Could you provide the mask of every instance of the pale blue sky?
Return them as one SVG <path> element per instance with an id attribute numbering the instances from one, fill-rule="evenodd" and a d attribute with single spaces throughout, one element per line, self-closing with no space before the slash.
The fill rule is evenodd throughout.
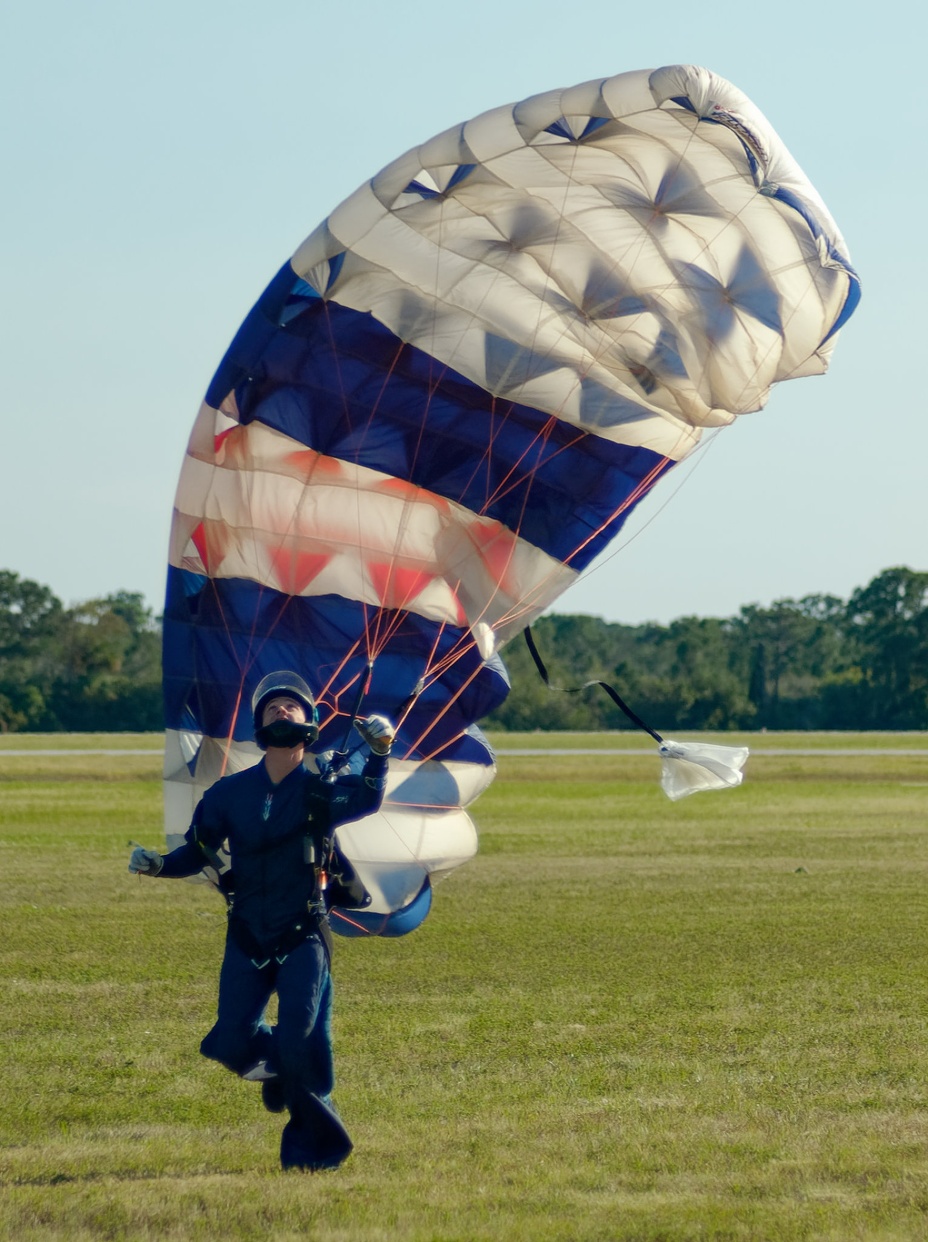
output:
<path id="1" fill-rule="evenodd" d="M 172 497 L 189 430 L 211 374 L 255 297 L 305 235 L 360 183 L 412 145 L 481 111 L 540 91 L 629 70 L 682 62 L 705 65 L 738 85 L 763 110 L 821 193 L 843 232 L 863 282 L 864 300 L 840 339 L 829 376 L 781 385 L 765 411 L 742 419 L 656 489 L 639 511 L 634 542 L 560 600 L 559 611 L 593 612 L 621 622 L 732 614 L 743 604 L 822 591 L 845 596 L 891 564 L 925 569 L 925 410 L 915 364 L 924 354 L 926 251 L 918 239 L 925 196 L 924 9 L 891 3 L 859 8 L 841 2 L 734 5 L 476 0 L 448 2 L 141 0 L 20 0 L 3 20 L 0 83 L 5 120 L 2 333 L 4 365 L 0 566 L 48 585 L 67 603 L 122 589 L 137 590 L 160 612 Z"/>

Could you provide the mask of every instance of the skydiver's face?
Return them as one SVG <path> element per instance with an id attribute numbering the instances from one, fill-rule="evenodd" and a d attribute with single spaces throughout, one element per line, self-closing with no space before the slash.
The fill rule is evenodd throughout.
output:
<path id="1" fill-rule="evenodd" d="M 271 699 L 264 707 L 262 717 L 262 726 L 266 727 L 276 721 L 287 721 L 293 723 L 306 723 L 307 719 L 304 707 L 298 700 L 288 696 L 278 696 Z"/>

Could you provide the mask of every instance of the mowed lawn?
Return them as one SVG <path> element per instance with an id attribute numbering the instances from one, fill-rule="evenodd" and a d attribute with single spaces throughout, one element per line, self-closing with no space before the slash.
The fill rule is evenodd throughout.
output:
<path id="1" fill-rule="evenodd" d="M 314 1176 L 278 1170 L 280 1119 L 261 1110 L 259 1091 L 198 1056 L 199 1040 L 212 1023 L 225 918 L 220 899 L 204 886 L 128 876 L 128 842 L 162 843 L 158 738 L 94 739 L 100 755 L 14 755 L 19 738 L 0 743 L 0 871 L 3 1083 L 0 1116 L 0 1236 L 14 1238 L 429 1240 L 732 1239 L 914 1239 L 928 1237 L 928 1000 L 926 954 L 928 735 L 759 737 L 741 789 L 669 803 L 659 789 L 656 756 L 597 754 L 500 756 L 500 777 L 474 809 L 482 837 L 479 856 L 439 886 L 427 924 L 401 941 L 338 942 L 336 960 L 337 1098 L 357 1148 L 341 1171 Z M 536 736 L 496 738 L 504 750 L 543 744 Z M 641 738 L 623 734 L 615 745 L 641 747 Z"/>

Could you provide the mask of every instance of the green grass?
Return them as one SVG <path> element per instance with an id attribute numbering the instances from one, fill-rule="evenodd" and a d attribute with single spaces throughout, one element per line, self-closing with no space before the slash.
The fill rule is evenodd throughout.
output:
<path id="1" fill-rule="evenodd" d="M 129 877 L 126 841 L 160 842 L 160 756 L 0 756 L 0 960 L 4 1106 L 0 1112 L 0 1235 L 15 1238 L 428 1240 L 909 1239 L 928 1237 L 928 1020 L 925 955 L 928 756 L 763 755 L 760 737 L 744 787 L 671 805 L 657 789 L 658 762 L 651 756 L 501 757 L 500 777 L 476 806 L 481 854 L 437 889 L 433 913 L 420 931 L 400 941 L 339 942 L 336 956 L 338 1100 L 357 1147 L 344 1169 L 318 1178 L 278 1171 L 279 1119 L 262 1111 L 257 1090 L 197 1055 L 198 1042 L 212 1022 L 223 929 L 221 902 L 205 887 Z M 926 750 L 925 735 L 868 735 L 865 748 Z M 801 736 L 806 746 L 843 749 L 845 735 Z M 500 746 L 522 747 L 526 737 L 498 735 Z"/>
<path id="2" fill-rule="evenodd" d="M 163 735 L 150 733 L 126 733 L 110 734 L 88 733 L 9 733 L 0 735 L 0 755 L 5 751 L 37 750 L 75 750 L 89 748 L 109 750 L 148 749 L 161 752 L 163 746 Z"/>

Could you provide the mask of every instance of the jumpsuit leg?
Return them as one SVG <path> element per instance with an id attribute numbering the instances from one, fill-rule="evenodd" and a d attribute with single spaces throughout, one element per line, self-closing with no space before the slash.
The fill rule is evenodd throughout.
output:
<path id="1" fill-rule="evenodd" d="M 328 965 L 328 952 L 320 936 L 312 936 L 289 955 L 277 973 L 278 1021 L 276 1032 L 276 1055 L 290 1117 L 281 1140 L 281 1164 L 286 1168 L 323 1169 L 337 1167 L 352 1150 L 351 1141 L 329 1098 L 334 1085 L 334 1064 L 331 1037 L 332 983 Z"/>
<path id="2" fill-rule="evenodd" d="M 200 1050 L 203 1055 L 219 1062 L 237 1074 L 243 1074 L 263 1060 L 273 1062 L 273 1040 L 271 1028 L 265 1020 L 265 1010 L 275 985 L 276 961 L 259 970 L 232 939 L 228 937 L 220 975 L 217 1021 L 201 1043 Z"/>

